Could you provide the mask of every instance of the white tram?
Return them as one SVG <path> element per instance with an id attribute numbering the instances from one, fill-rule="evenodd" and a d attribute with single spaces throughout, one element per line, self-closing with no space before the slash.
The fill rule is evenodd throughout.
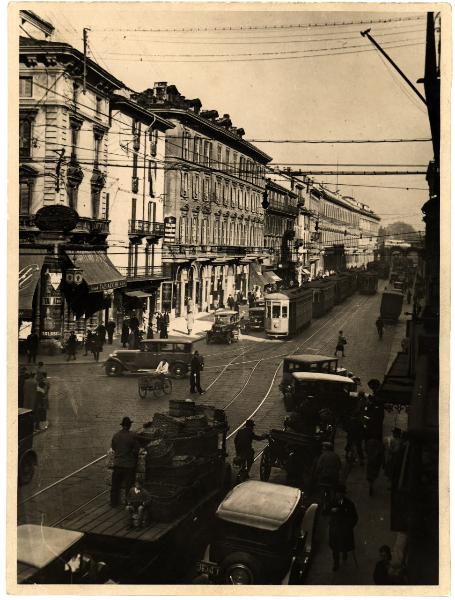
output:
<path id="1" fill-rule="evenodd" d="M 293 336 L 310 323 L 312 318 L 312 312 L 313 292 L 311 289 L 299 288 L 272 293 L 265 296 L 265 332 L 270 337 L 282 337 Z"/>

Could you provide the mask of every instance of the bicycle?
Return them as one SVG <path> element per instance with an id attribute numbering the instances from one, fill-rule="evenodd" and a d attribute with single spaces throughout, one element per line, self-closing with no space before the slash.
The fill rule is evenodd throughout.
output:
<path id="1" fill-rule="evenodd" d="M 162 395 L 169 395 L 172 391 L 172 381 L 166 374 L 150 373 L 140 377 L 138 384 L 138 393 L 140 398 L 142 399 L 146 398 L 148 391 L 153 392 L 154 397 L 158 398 Z"/>

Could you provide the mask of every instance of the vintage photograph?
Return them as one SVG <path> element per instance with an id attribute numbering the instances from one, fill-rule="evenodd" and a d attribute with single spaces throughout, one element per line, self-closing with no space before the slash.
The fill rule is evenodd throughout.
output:
<path id="1" fill-rule="evenodd" d="M 232 586 L 266 586 L 261 593 L 294 594 L 347 593 L 345 585 L 369 595 L 447 592 L 449 563 L 448 442 L 448 345 L 440 333 L 450 331 L 448 293 L 440 284 L 440 263 L 446 267 L 445 286 L 449 286 L 449 245 L 442 254 L 440 224 L 449 224 L 448 178 L 440 188 L 440 171 L 447 158 L 449 104 L 451 27 L 449 5 L 256 3 L 14 2 L 9 5 L 9 294 L 9 422 L 13 428 L 9 485 L 14 502 L 8 518 L 13 549 L 8 568 L 10 591 L 23 594 L 62 589 L 55 586 L 102 586 L 100 593 L 133 594 L 142 586 L 186 586 L 186 593 L 246 593 Z M 440 189 L 445 195 L 440 219 Z"/>

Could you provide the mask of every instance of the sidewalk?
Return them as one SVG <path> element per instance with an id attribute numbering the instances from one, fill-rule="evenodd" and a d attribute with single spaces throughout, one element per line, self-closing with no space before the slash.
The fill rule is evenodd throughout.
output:
<path id="1" fill-rule="evenodd" d="M 83 348 L 78 349 L 76 356 L 76 360 L 66 361 L 66 354 L 62 353 L 54 355 L 37 355 L 36 365 L 28 363 L 28 357 L 25 355 L 19 355 L 19 364 L 34 369 L 40 361 L 47 365 L 85 364 L 102 364 L 113 351 L 123 349 L 120 339 L 120 334 L 114 336 L 113 345 L 105 344 L 99 358 L 98 363 L 95 362 L 91 353 L 86 356 Z M 187 329 L 187 323 L 185 317 L 179 317 L 172 320 L 169 327 L 168 333 L 170 337 L 179 336 L 185 336 L 190 340 L 205 334 L 205 332 L 211 328 L 214 319 L 212 313 L 199 313 L 195 318 L 191 336 L 188 336 Z"/>

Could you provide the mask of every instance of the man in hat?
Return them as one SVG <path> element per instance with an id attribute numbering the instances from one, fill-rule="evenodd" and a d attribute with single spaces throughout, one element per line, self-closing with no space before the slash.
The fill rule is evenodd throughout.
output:
<path id="1" fill-rule="evenodd" d="M 333 554 L 333 571 L 338 570 L 340 553 L 342 554 L 343 561 L 347 560 L 347 553 L 355 550 L 354 529 L 358 521 L 358 515 L 354 503 L 346 497 L 346 490 L 344 485 L 338 484 L 336 487 L 336 494 L 330 510 L 329 533 L 329 545 Z"/>
<path id="2" fill-rule="evenodd" d="M 267 435 L 256 435 L 254 432 L 255 422 L 251 419 L 247 419 L 244 425 L 236 434 L 234 442 L 237 457 L 244 460 L 246 464 L 247 474 L 248 475 L 254 460 L 254 451 L 252 443 L 255 440 L 260 441 L 266 439 Z"/>
<path id="3" fill-rule="evenodd" d="M 201 388 L 200 376 L 201 372 L 204 366 L 204 360 L 197 350 L 193 354 L 190 364 L 190 394 L 194 394 L 197 391 L 200 395 L 206 392 Z"/>
<path id="4" fill-rule="evenodd" d="M 110 501 L 112 507 L 118 506 L 120 499 L 120 492 L 123 487 L 128 492 L 133 485 L 135 480 L 135 472 L 139 448 L 139 443 L 135 434 L 130 431 L 132 422 L 127 415 L 122 420 L 121 425 L 122 429 L 115 434 L 112 439 L 111 445 L 114 455 L 112 478 Z"/>
<path id="5" fill-rule="evenodd" d="M 324 486 L 329 486 L 333 488 L 338 484 L 342 465 L 340 457 L 334 451 L 332 442 L 323 442 L 322 447 L 322 452 L 318 459 L 315 468 L 315 476 L 317 485 Z"/>

